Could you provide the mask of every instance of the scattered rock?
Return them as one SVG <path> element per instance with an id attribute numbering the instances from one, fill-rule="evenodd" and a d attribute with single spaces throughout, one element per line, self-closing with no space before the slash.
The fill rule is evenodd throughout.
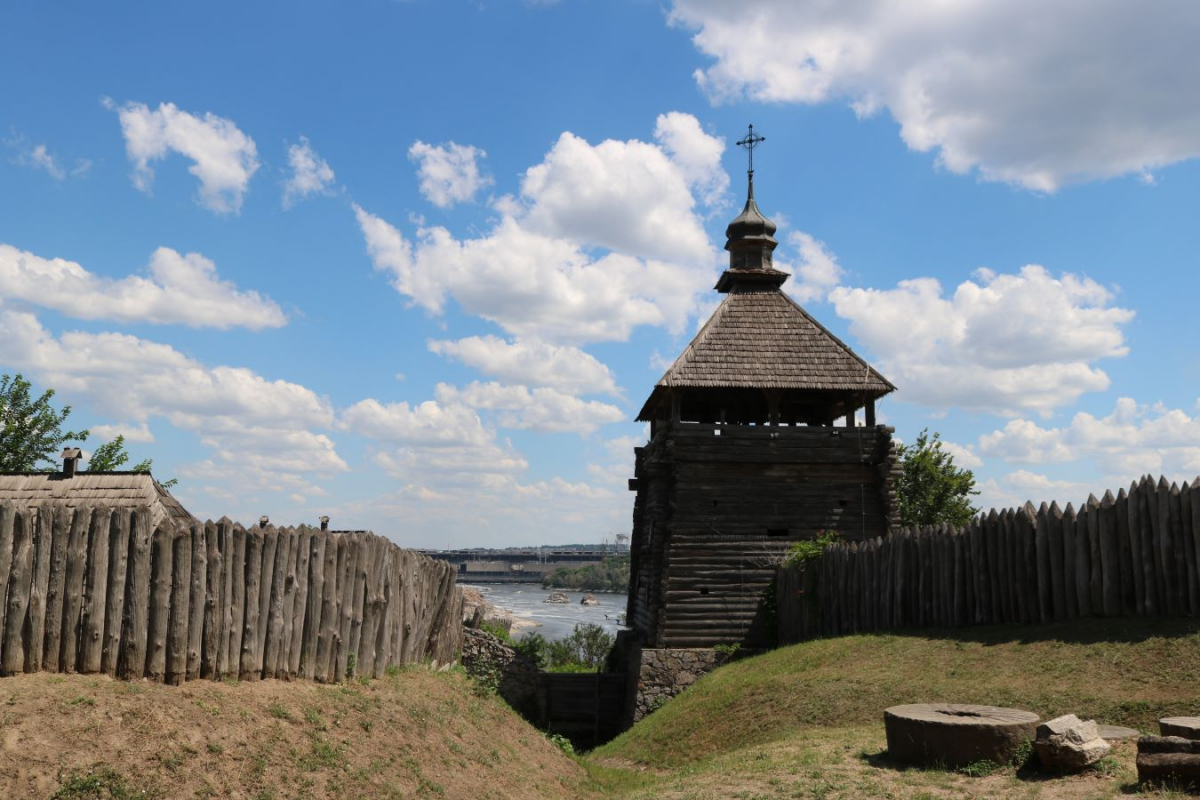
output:
<path id="1" fill-rule="evenodd" d="M 1101 738 L 1107 741 L 1113 741 L 1133 738 L 1137 738 L 1140 734 L 1137 730 L 1127 727 L 1101 724 L 1096 727 Z"/>
<path id="2" fill-rule="evenodd" d="M 1167 717 L 1159 720 L 1160 732 L 1163 737 L 1180 737 L 1193 740 L 1200 740 L 1200 717 Z"/>
<path id="3" fill-rule="evenodd" d="M 552 593 L 542 602 L 546 603 L 563 604 L 569 604 L 571 599 L 563 592 L 557 591 Z"/>
<path id="4" fill-rule="evenodd" d="M 1138 741 L 1137 767 L 1139 782 L 1168 783 L 1179 788 L 1200 788 L 1200 741 L 1174 736 L 1167 737 L 1143 736 Z"/>
<path id="5" fill-rule="evenodd" d="M 464 625 L 469 628 L 479 629 L 484 621 L 493 626 L 500 627 L 511 633 L 514 624 L 513 617 L 508 610 L 490 603 L 480 591 L 472 587 L 463 587 L 464 607 Z"/>
<path id="6" fill-rule="evenodd" d="M 589 593 L 584 595 L 580 602 L 582 605 L 589 606 L 595 606 L 599 604 L 599 603 L 595 595 Z"/>
<path id="7" fill-rule="evenodd" d="M 1037 715 L 1026 711 L 978 705 L 954 704 L 909 704 L 889 708 L 884 712 L 889 757 L 902 762 L 934 764 L 956 767 L 982 761 L 1004 764 L 1010 763 L 1023 743 L 1032 739 L 1039 719 Z"/>
<path id="8" fill-rule="evenodd" d="M 1075 714 L 1068 714 L 1046 722 L 1038 727 L 1034 747 L 1043 765 L 1049 767 L 1077 771 L 1097 762 L 1111 751 L 1111 747 L 1099 734 L 1095 721 L 1081 721 Z"/>

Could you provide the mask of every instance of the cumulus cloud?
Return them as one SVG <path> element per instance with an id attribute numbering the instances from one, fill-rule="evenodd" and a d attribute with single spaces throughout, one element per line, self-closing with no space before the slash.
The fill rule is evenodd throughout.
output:
<path id="1" fill-rule="evenodd" d="M 240 291 L 231 282 L 219 279 L 214 262 L 196 253 L 181 254 L 163 246 L 152 254 L 148 267 L 148 277 L 133 275 L 120 279 L 107 278 L 88 271 L 78 263 L 62 259 L 47 259 L 0 243 L 0 299 L 16 299 L 55 310 L 79 319 L 176 324 L 224 329 L 239 326 L 255 330 L 286 325 L 286 317 L 276 303 L 254 291 Z"/>
<path id="2" fill-rule="evenodd" d="M 984 511 L 1023 507 L 1028 501 L 1039 507 L 1041 503 L 1057 502 L 1062 508 L 1071 503 L 1078 507 L 1092 494 L 1102 494 L 1098 489 L 1120 489 L 1118 485 L 1107 486 L 1091 485 L 1076 481 L 1055 479 L 1042 474 L 1024 470 L 1017 470 L 1001 477 L 986 480 L 976 485 L 980 493 L 972 502 Z"/>
<path id="3" fill-rule="evenodd" d="M 439 402 L 446 405 L 461 404 L 471 408 L 498 412 L 497 419 L 501 427 L 549 432 L 574 432 L 585 434 L 593 432 L 601 425 L 626 420 L 626 414 L 615 406 L 597 401 L 586 401 L 548 387 L 530 388 L 523 386 L 513 386 L 492 382 L 474 382 L 461 388 L 440 383 L 436 388 L 436 395 Z"/>
<path id="4" fill-rule="evenodd" d="M 88 429 L 90 436 L 102 442 L 110 441 L 122 435 L 126 441 L 132 443 L 151 443 L 156 441 L 146 422 L 136 423 L 124 423 L 91 425 Z"/>
<path id="5" fill-rule="evenodd" d="M 885 109 L 898 121 L 904 142 L 915 151 L 937 151 L 940 164 L 960 174 L 977 168 L 984 179 L 1011 182 L 1037 191 L 1052 191 L 1066 183 L 1148 171 L 1200 155 L 1200 60 L 1195 59 L 1194 44 L 1200 36 L 1200 8 L 1187 0 L 1169 0 L 1150 8 L 1112 0 L 1047 3 L 1031 0 L 985 0 L 957 5 L 931 0 L 820 3 L 767 0 L 737 4 L 716 0 L 674 0 L 669 18 L 679 26 L 695 31 L 693 43 L 715 63 L 695 74 L 699 84 L 716 102 L 746 97 L 765 102 L 847 102 L 863 117 Z"/>
<path id="6" fill-rule="evenodd" d="M 292 172 L 290 176 L 285 182 L 282 202 L 285 209 L 289 208 L 296 202 L 314 194 L 328 194 L 335 179 L 335 173 L 326 161 L 317 154 L 306 137 L 301 136 L 299 143 L 288 146 L 288 162 Z"/>
<path id="7" fill-rule="evenodd" d="M 527 169 L 521 185 L 521 198 L 527 205 L 523 223 L 533 232 L 642 257 L 674 261 L 711 262 L 714 252 L 695 209 L 696 201 L 692 193 L 700 167 L 708 157 L 689 137 L 705 141 L 720 154 L 725 143 L 702 132 L 694 118 L 676 113 L 668 123 L 660 116 L 659 129 L 671 145 L 680 147 L 685 158 L 674 160 L 666 147 L 636 140 L 606 140 L 595 145 L 569 132 L 563 133 L 541 163 Z M 686 119 L 694 123 L 694 131 L 679 120 Z M 718 164 L 710 169 L 724 175 Z"/>
<path id="8" fill-rule="evenodd" d="M 794 231 L 789 234 L 788 242 L 798 252 L 798 261 L 793 265 L 782 263 L 776 265 L 785 271 L 789 269 L 793 272 L 793 280 L 787 288 L 788 293 L 802 303 L 817 300 L 824 300 L 830 291 L 840 285 L 844 277 L 844 270 L 823 242 L 804 232 Z"/>
<path id="9" fill-rule="evenodd" d="M 705 205 L 712 206 L 722 202 L 731 180 L 720 163 L 726 146 L 723 137 L 712 136 L 704 132 L 698 120 L 693 115 L 672 111 L 658 116 L 655 129 L 655 138 L 661 145 L 672 161 L 681 171 L 688 184 L 698 190 L 701 200 Z"/>
<path id="10" fill-rule="evenodd" d="M 466 312 L 493 321 L 511 334 L 549 341 L 577 343 L 626 339 L 638 325 L 661 325 L 677 331 L 683 325 L 692 306 L 692 298 L 706 282 L 693 267 L 650 261 L 612 253 L 594 259 L 571 241 L 532 233 L 511 217 L 505 217 L 485 237 L 459 240 L 443 227 L 419 228 L 415 248 L 397 229 L 383 219 L 355 206 L 357 218 L 375 267 L 390 272 L 395 289 L 431 313 L 441 313 L 449 296 Z"/>
<path id="11" fill-rule="evenodd" d="M 1082 462 L 1126 483 L 1139 475 L 1164 473 L 1189 477 L 1200 472 L 1200 418 L 1179 409 L 1169 409 L 1161 405 L 1143 405 L 1128 397 L 1118 399 L 1112 412 L 1100 418 L 1086 412 L 1078 412 L 1065 427 L 1045 428 L 1025 419 L 1012 420 L 1003 428 L 979 438 L 980 453 L 1013 463 L 1040 464 Z"/>
<path id="12" fill-rule="evenodd" d="M 475 238 L 459 239 L 444 227 L 419 225 L 411 243 L 395 226 L 355 205 L 355 211 L 375 267 L 390 272 L 396 290 L 431 313 L 440 313 L 450 297 L 466 312 L 493 321 L 515 336 L 559 343 L 623 340 L 639 325 L 663 326 L 676 333 L 682 330 L 700 292 L 710 287 L 719 258 L 703 227 L 692 191 L 708 162 L 695 138 L 707 136 L 676 116 L 662 124 L 671 134 L 677 162 L 664 146 L 637 141 L 607 141 L 594 145 L 565 132 L 542 161 L 525 172 L 520 197 L 506 196 L 493 204 L 500 217 L 489 231 Z"/>
<path id="13" fill-rule="evenodd" d="M 838 315 L 849 320 L 852 334 L 878 358 L 878 367 L 901 389 L 900 399 L 942 409 L 953 407 L 1015 416 L 1026 410 L 1048 415 L 1054 408 L 1074 402 L 1085 392 L 1106 390 L 1110 378 L 1091 362 L 1127 354 L 1122 327 L 1133 318 L 1133 312 L 1113 305 L 1113 293 L 1091 279 L 1068 274 L 1056 278 L 1041 266 L 1029 265 L 1013 276 L 980 270 L 975 281 L 962 282 L 950 297 L 944 296 L 940 283 L 930 277 L 903 281 L 893 290 L 839 287 L 828 295 Z"/>
<path id="14" fill-rule="evenodd" d="M 92 411 L 142 427 L 152 417 L 161 417 L 177 428 L 196 434 L 202 444 L 213 449 L 216 463 L 226 478 L 238 474 L 255 474 L 271 485 L 281 485 L 281 473 L 332 473 L 347 469 L 328 436 L 316 431 L 332 427 L 333 413 L 328 401 L 301 385 L 280 380 L 271 381 L 245 368 L 203 365 L 167 345 L 124 334 L 68 332 L 57 337 L 46 330 L 32 313 L 0 310 L 0 361 L 38 378 L 42 384 L 53 386 L 63 395 L 88 403 Z"/>
<path id="15" fill-rule="evenodd" d="M 425 198 L 440 208 L 449 208 L 458 203 L 473 201 L 478 191 L 494 183 L 491 177 L 480 172 L 478 161 L 486 157 L 485 151 L 469 145 L 460 145 L 452 141 L 436 146 L 418 140 L 409 148 L 408 158 L 417 165 L 417 172 L 420 180 L 419 189 Z"/>
<path id="16" fill-rule="evenodd" d="M 505 340 L 499 337 L 490 335 L 469 337 L 455 341 L 435 340 L 427 343 L 432 352 L 455 359 L 490 376 L 508 383 L 550 387 L 571 394 L 603 394 L 616 395 L 618 391 L 614 377 L 607 366 L 589 354 L 575 347 L 550 344 L 536 340 Z"/>
<path id="17" fill-rule="evenodd" d="M 259 167 L 255 142 L 231 121 L 208 112 L 200 117 L 179 109 L 172 103 L 163 103 L 153 110 L 143 103 L 130 102 L 120 106 L 106 100 L 106 105 L 117 112 L 126 144 L 128 158 L 134 165 L 133 182 L 137 189 L 148 192 L 154 180 L 153 162 L 163 159 L 173 151 L 192 161 L 189 171 L 200 181 L 199 203 L 217 213 L 239 213 L 250 180 Z"/>

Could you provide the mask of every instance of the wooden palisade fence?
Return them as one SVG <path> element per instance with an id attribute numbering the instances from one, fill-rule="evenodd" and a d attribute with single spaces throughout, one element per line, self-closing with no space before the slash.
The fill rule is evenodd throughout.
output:
<path id="1" fill-rule="evenodd" d="M 0 667 L 2 675 L 38 671 L 101 673 L 125 679 L 147 678 L 176 684 L 193 679 L 305 678 L 333 682 L 352 675 L 380 676 L 388 666 L 432 660 L 450 664 L 461 647 L 462 598 L 453 568 L 368 533 L 337 533 L 307 528 L 244 528 L 225 519 L 181 526 L 168 521 L 151 530 L 149 509 L 69 508 L 61 504 L 22 507 L 0 504 Z"/>
<path id="2" fill-rule="evenodd" d="M 1200 479 L 1180 486 L 1146 476 L 1115 497 L 1108 491 L 1100 501 L 1094 495 L 1077 511 L 1069 504 L 1064 512 L 1056 505 L 988 512 L 962 530 L 947 526 L 901 529 L 881 538 L 832 545 L 806 567 L 789 567 L 779 570 L 777 588 L 780 643 L 790 643 L 815 637 L 910 627 L 951 627 L 988 624 L 1031 624 L 1098 616 L 1200 615 Z"/>

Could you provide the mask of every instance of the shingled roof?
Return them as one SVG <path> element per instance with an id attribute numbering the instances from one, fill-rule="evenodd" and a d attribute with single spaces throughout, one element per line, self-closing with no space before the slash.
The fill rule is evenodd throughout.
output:
<path id="1" fill-rule="evenodd" d="M 72 508 L 83 506 L 102 506 L 112 508 L 133 508 L 144 505 L 151 509 L 152 524 L 156 525 L 164 519 L 187 522 L 193 519 L 192 515 L 164 488 L 147 472 L 132 472 L 80 473 L 68 477 L 59 472 L 46 473 L 0 474 L 0 502 L 11 501 L 21 505 L 31 505 L 46 501 L 62 502 Z"/>
<path id="2" fill-rule="evenodd" d="M 736 291 L 729 293 L 702 329 L 660 380 L 637 418 L 648 422 L 664 390 L 676 387 L 823 390 L 861 392 L 874 399 L 894 391 L 896 387 L 818 322 L 799 305 L 776 287 L 765 291 Z"/>

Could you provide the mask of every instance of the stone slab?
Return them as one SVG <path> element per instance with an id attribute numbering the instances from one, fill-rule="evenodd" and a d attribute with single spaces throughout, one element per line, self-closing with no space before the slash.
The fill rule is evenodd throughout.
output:
<path id="1" fill-rule="evenodd" d="M 1100 737 L 1108 741 L 1112 741 L 1136 738 L 1140 735 L 1138 731 L 1128 727 L 1109 725 L 1097 725 L 1097 730 Z"/>
<path id="2" fill-rule="evenodd" d="M 1177 736 L 1194 740 L 1200 740 L 1200 717 L 1190 717 L 1180 716 L 1159 719 L 1160 732 L 1162 736 Z"/>
<path id="3" fill-rule="evenodd" d="M 886 709 L 884 714 L 889 756 L 900 762 L 932 764 L 956 767 L 982 761 L 1004 764 L 1012 760 L 1023 743 L 1032 740 L 1039 720 L 1036 714 L 1020 710 L 978 705 L 941 703 L 900 705 Z"/>

